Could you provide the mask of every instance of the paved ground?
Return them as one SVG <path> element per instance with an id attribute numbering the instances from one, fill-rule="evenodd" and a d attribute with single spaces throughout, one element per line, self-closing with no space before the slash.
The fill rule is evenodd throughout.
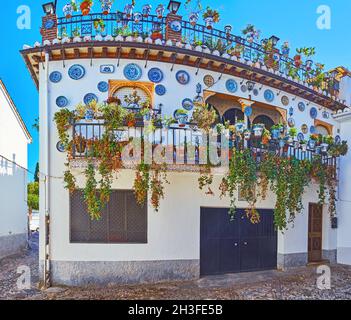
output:
<path id="1" fill-rule="evenodd" d="M 38 235 L 34 234 L 31 244 L 31 249 L 20 255 L 0 260 L 0 299 L 111 299 L 115 300 L 126 299 L 238 299 L 316 299 L 346 299 L 351 300 L 351 267 L 341 266 L 332 267 L 331 290 L 318 290 L 316 283 L 318 275 L 315 267 L 302 268 L 283 272 L 274 271 L 210 277 L 195 281 L 166 283 L 150 285 L 116 286 L 110 286 L 106 288 L 52 288 L 45 292 L 37 291 L 38 275 L 38 243 Z M 18 292 L 17 284 L 20 274 L 16 274 L 18 266 L 29 266 L 31 270 L 32 289 Z"/>

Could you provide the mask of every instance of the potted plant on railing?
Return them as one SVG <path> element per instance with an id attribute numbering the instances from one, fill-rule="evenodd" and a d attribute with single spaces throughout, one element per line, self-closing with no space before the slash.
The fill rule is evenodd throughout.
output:
<path id="1" fill-rule="evenodd" d="M 257 138 L 262 137 L 263 132 L 265 128 L 264 124 L 254 124 L 253 129 L 254 136 Z"/>
<path id="2" fill-rule="evenodd" d="M 71 1 L 70 3 L 66 4 L 63 8 L 63 12 L 66 18 L 69 19 L 71 18 L 74 12 L 78 11 L 78 8 L 75 2 L 76 1 Z"/>
<path id="3" fill-rule="evenodd" d="M 130 19 L 132 17 L 134 6 L 133 4 L 126 4 L 124 8 L 124 13 L 127 19 Z"/>
<path id="4" fill-rule="evenodd" d="M 97 20 L 94 20 L 93 24 L 96 31 L 99 32 L 103 33 L 105 30 L 105 22 L 101 19 Z"/>
<path id="5" fill-rule="evenodd" d="M 93 6 L 93 1 L 91 0 L 83 0 L 80 6 L 81 11 L 83 16 L 85 16 L 89 14 L 92 6 Z"/>
<path id="6" fill-rule="evenodd" d="M 176 118 L 178 122 L 179 127 L 185 127 L 186 124 L 188 120 L 188 114 L 186 110 L 182 109 L 178 109 L 176 112 Z"/>
<path id="7" fill-rule="evenodd" d="M 311 137 L 310 138 L 308 144 L 310 149 L 314 150 L 316 147 L 317 143 L 319 139 L 318 135 L 314 134 L 313 134 L 309 136 Z"/>
<path id="8" fill-rule="evenodd" d="M 196 104 L 195 109 L 192 116 L 194 122 L 198 127 L 206 132 L 208 132 L 215 123 L 218 118 L 217 114 L 213 107 L 209 106 L 204 103 L 200 103 Z"/>
<path id="9" fill-rule="evenodd" d="M 246 39 L 250 44 L 254 42 L 254 41 L 258 41 L 260 36 L 260 31 L 256 29 L 256 28 L 254 25 L 248 24 L 244 30 L 242 30 L 242 34 L 244 35 Z"/>
<path id="10" fill-rule="evenodd" d="M 73 140 L 74 147 L 76 152 L 82 154 L 85 152 L 87 143 L 86 138 L 81 135 L 76 135 Z"/>
<path id="11" fill-rule="evenodd" d="M 320 146 L 321 148 L 321 152 L 323 153 L 327 153 L 329 148 L 330 148 L 330 147 L 334 142 L 334 140 L 332 136 L 328 135 L 329 136 L 323 136 L 322 139 Z"/>
<path id="12" fill-rule="evenodd" d="M 307 151 L 307 141 L 306 140 L 302 140 L 301 142 L 300 140 L 300 146 L 302 151 L 305 152 Z"/>
<path id="13" fill-rule="evenodd" d="M 147 4 L 143 5 L 142 9 L 142 13 L 143 17 L 147 18 L 150 14 L 152 9 L 152 6 L 150 4 Z"/>
<path id="14" fill-rule="evenodd" d="M 246 141 L 249 141 L 251 137 L 251 131 L 247 129 L 246 128 L 243 132 L 243 136 Z"/>
<path id="15" fill-rule="evenodd" d="M 103 14 L 106 15 L 110 13 L 114 0 L 100 0 L 102 11 Z"/>
<path id="16" fill-rule="evenodd" d="M 262 139 L 262 144 L 264 145 L 268 145 L 270 140 L 271 140 L 271 135 L 269 130 L 265 129 L 263 130 Z"/>
<path id="17" fill-rule="evenodd" d="M 282 124 L 275 124 L 277 125 L 273 125 L 271 129 L 272 139 L 276 140 L 279 139 L 281 132 L 284 127 Z"/>
<path id="18" fill-rule="evenodd" d="M 209 7 L 207 7 L 205 12 L 203 13 L 203 17 L 205 21 L 207 29 L 212 30 L 213 28 L 214 23 L 218 23 L 220 20 L 220 15 L 218 11 L 214 10 Z"/>
<path id="19" fill-rule="evenodd" d="M 189 18 L 189 22 L 191 26 L 195 26 L 197 23 L 199 18 L 199 14 L 196 12 L 194 12 L 190 14 Z"/>
<path id="20" fill-rule="evenodd" d="M 244 131 L 246 127 L 245 123 L 243 122 L 245 121 L 240 120 L 236 122 L 235 127 L 237 133 L 242 134 Z"/>
<path id="21" fill-rule="evenodd" d="M 285 41 L 282 46 L 281 48 L 282 54 L 284 57 L 288 57 L 290 52 L 290 49 L 289 42 Z"/>
<path id="22" fill-rule="evenodd" d="M 348 146 L 347 141 L 343 141 L 339 144 L 336 144 L 334 143 L 330 146 L 328 151 L 329 155 L 336 157 L 344 156 L 347 154 L 348 150 Z"/>
<path id="23" fill-rule="evenodd" d="M 299 148 L 299 141 L 295 140 L 295 139 L 297 136 L 298 132 L 296 128 L 294 127 L 292 127 L 289 131 L 290 143 L 293 143 L 294 144 L 294 148 Z"/>
<path id="24" fill-rule="evenodd" d="M 134 127 L 135 127 L 136 123 L 135 115 L 134 112 L 128 112 L 125 117 L 125 120 L 126 124 L 129 128 Z"/>
<path id="25" fill-rule="evenodd" d="M 165 9 L 163 4 L 159 4 L 156 9 L 156 14 L 158 18 L 158 19 L 162 19 Z"/>

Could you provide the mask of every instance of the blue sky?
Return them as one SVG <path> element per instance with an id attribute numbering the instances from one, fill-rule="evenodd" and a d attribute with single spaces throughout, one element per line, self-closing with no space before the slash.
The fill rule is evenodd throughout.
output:
<path id="1" fill-rule="evenodd" d="M 341 65 L 351 68 L 351 42 L 349 36 L 349 30 L 351 30 L 351 0 L 297 0 L 292 1 L 284 0 L 252 0 L 248 1 L 238 0 L 227 0 L 215 1 L 203 0 L 203 7 L 210 5 L 221 12 L 221 21 L 218 25 L 219 29 L 227 24 L 231 24 L 236 35 L 249 23 L 253 24 L 262 31 L 262 36 L 267 37 L 274 34 L 281 38 L 281 41 L 289 41 L 292 48 L 307 46 L 315 46 L 317 53 L 314 60 L 325 64 L 329 68 Z M 36 0 L 12 0 L 2 3 L 2 9 L 0 13 L 0 36 L 1 42 L 0 77 L 4 81 L 24 120 L 33 137 L 33 143 L 29 147 L 29 159 L 28 168 L 34 171 L 38 156 L 39 147 L 38 142 L 38 135 L 32 127 L 34 120 L 38 115 L 38 92 L 18 51 L 26 44 L 33 45 L 35 41 L 40 41 L 39 29 L 41 24 L 42 9 L 41 4 L 49 2 Z M 319 30 L 315 24 L 318 18 L 317 9 L 321 5 L 328 5 L 331 10 L 331 30 Z M 17 25 L 17 8 L 22 5 L 28 5 L 31 10 L 31 30 L 18 30 Z M 113 9 L 123 10 L 126 1 L 115 1 Z M 62 8 L 68 0 L 58 0 L 58 14 L 62 15 Z M 147 1 L 136 0 L 138 11 Z M 148 1 L 155 8 L 160 1 Z M 95 0 L 95 12 L 99 10 L 98 4 L 99 0 Z M 186 14 L 183 8 L 180 12 Z M 166 6 L 168 1 L 163 2 Z"/>

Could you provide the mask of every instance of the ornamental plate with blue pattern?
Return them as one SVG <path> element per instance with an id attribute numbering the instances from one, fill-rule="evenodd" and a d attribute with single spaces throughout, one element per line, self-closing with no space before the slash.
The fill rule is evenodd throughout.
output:
<path id="1" fill-rule="evenodd" d="M 85 74 L 85 70 L 83 66 L 76 64 L 69 68 L 68 73 L 69 77 L 74 80 L 79 80 L 83 78 Z"/>
<path id="2" fill-rule="evenodd" d="M 298 109 L 302 112 L 306 111 L 305 110 L 305 104 L 303 102 L 299 102 L 298 105 Z"/>
<path id="3" fill-rule="evenodd" d="M 180 32 L 182 30 L 182 26 L 180 21 L 176 20 L 172 21 L 169 24 L 170 27 L 172 31 L 176 32 Z"/>
<path id="4" fill-rule="evenodd" d="M 274 95 L 273 91 L 272 91 L 268 89 L 268 91 L 267 89 L 264 93 L 264 96 L 265 100 L 269 102 L 273 102 L 275 96 Z"/>
<path id="5" fill-rule="evenodd" d="M 44 25 L 45 29 L 48 30 L 53 28 L 55 24 L 54 20 L 50 19 L 46 21 Z"/>
<path id="6" fill-rule="evenodd" d="M 156 83 L 160 83 L 163 79 L 163 72 L 158 68 L 151 68 L 148 73 L 148 77 L 150 81 Z"/>
<path id="7" fill-rule="evenodd" d="M 65 108 L 68 104 L 68 100 L 67 98 L 63 96 L 59 96 L 56 100 L 56 105 L 60 108 Z"/>
<path id="8" fill-rule="evenodd" d="M 98 83 L 97 87 L 100 92 L 107 92 L 108 90 L 108 83 L 104 81 L 102 81 Z"/>
<path id="9" fill-rule="evenodd" d="M 89 93 L 85 95 L 83 100 L 84 104 L 89 105 L 92 101 L 96 100 L 94 101 L 98 102 L 98 98 L 95 94 L 91 93 Z"/>
<path id="10" fill-rule="evenodd" d="M 310 115 L 312 119 L 316 119 L 318 115 L 318 112 L 316 108 L 314 107 L 312 107 L 310 111 Z"/>
<path id="11" fill-rule="evenodd" d="M 188 98 L 187 98 L 182 101 L 182 105 L 185 110 L 190 111 L 192 110 L 194 105 L 192 100 Z"/>
<path id="12" fill-rule="evenodd" d="M 324 119 L 329 119 L 330 117 L 330 116 L 329 112 L 325 111 L 322 113 Z"/>
<path id="13" fill-rule="evenodd" d="M 166 90 L 165 86 L 161 85 L 157 85 L 155 88 L 155 91 L 157 95 L 162 96 L 166 94 Z"/>
<path id="14" fill-rule="evenodd" d="M 315 134 L 316 132 L 316 127 L 312 125 L 310 128 L 310 132 L 311 134 Z"/>
<path id="15" fill-rule="evenodd" d="M 229 92 L 234 93 L 237 91 L 238 87 L 238 86 L 235 80 L 231 79 L 230 79 L 226 81 L 226 88 Z"/>
<path id="16" fill-rule="evenodd" d="M 59 141 L 56 146 L 57 150 L 62 153 L 65 152 L 65 148 L 64 144 L 60 141 Z"/>
<path id="17" fill-rule="evenodd" d="M 176 73 L 176 79 L 178 82 L 179 83 L 183 85 L 187 85 L 190 81 L 190 77 L 189 73 L 183 70 L 181 70 Z"/>
<path id="18" fill-rule="evenodd" d="M 303 133 L 299 133 L 297 137 L 298 139 L 298 141 L 303 141 L 304 139 L 304 134 Z"/>
<path id="19" fill-rule="evenodd" d="M 250 117 L 251 116 L 253 112 L 253 108 L 251 107 L 246 107 L 244 112 L 247 117 Z"/>
<path id="20" fill-rule="evenodd" d="M 51 82 L 56 83 L 60 82 L 62 79 L 62 74 L 58 71 L 54 71 L 50 74 L 49 78 Z"/>
<path id="21" fill-rule="evenodd" d="M 137 64 L 133 63 L 126 65 L 124 69 L 124 75 L 127 79 L 131 81 L 135 81 L 139 80 L 142 76 L 142 69 Z"/>

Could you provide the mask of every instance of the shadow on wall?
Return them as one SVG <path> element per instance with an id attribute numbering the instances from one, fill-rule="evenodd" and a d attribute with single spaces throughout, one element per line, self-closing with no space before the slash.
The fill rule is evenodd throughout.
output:
<path id="1" fill-rule="evenodd" d="M 13 154 L 12 158 L 12 162 L 0 156 L 0 177 L 3 176 L 15 176 L 18 170 L 20 169 L 13 163 L 16 162 L 16 154 Z"/>

